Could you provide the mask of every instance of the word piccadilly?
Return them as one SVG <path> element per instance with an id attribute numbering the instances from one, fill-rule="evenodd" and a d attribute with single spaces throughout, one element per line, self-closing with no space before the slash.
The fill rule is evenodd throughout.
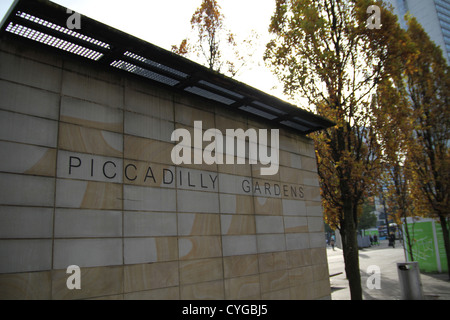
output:
<path id="1" fill-rule="evenodd" d="M 191 143 L 192 140 L 191 133 L 186 129 L 181 128 L 174 130 L 171 136 L 171 140 L 179 142 L 172 150 L 171 155 L 172 162 L 176 165 L 185 164 L 192 164 L 192 155 L 195 164 L 224 164 L 224 156 L 226 164 L 234 164 L 236 154 L 237 159 L 237 164 L 245 164 L 246 152 L 246 138 L 248 138 L 248 158 L 250 164 L 257 164 L 259 159 L 260 163 L 270 167 L 260 167 L 260 175 L 274 175 L 278 173 L 279 165 L 279 129 L 271 129 L 270 156 L 268 153 L 268 129 L 262 129 L 256 130 L 251 128 L 245 131 L 242 129 L 226 129 L 225 140 L 221 131 L 215 128 L 207 129 L 203 134 L 202 125 L 202 121 L 194 121 L 193 147 Z M 212 142 L 204 148 L 203 147 L 203 142 Z M 235 146 L 235 139 L 237 142 Z"/>

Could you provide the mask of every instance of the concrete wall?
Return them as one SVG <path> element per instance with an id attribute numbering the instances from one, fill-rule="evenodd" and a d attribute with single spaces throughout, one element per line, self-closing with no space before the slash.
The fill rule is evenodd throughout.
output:
<path id="1" fill-rule="evenodd" d="M 68 58 L 24 44 L 2 39 L 0 50 L 0 299 L 79 299 L 100 298 L 123 299 L 306 299 L 329 298 L 330 292 L 321 203 L 312 141 L 280 130 L 280 169 L 276 176 L 259 176 L 259 165 L 190 165 L 174 166 L 169 155 L 175 143 L 169 140 L 175 128 L 192 129 L 194 120 L 203 120 L 203 129 L 266 128 L 264 124 L 227 111 L 222 106 L 171 92 L 142 80 L 85 62 Z M 78 265 L 81 269 L 81 290 L 69 290 L 66 285 L 68 265 Z M 259 184 L 262 189 L 247 193 L 242 187 L 244 180 L 253 185 Z M 301 194 L 291 193 L 290 187 L 301 188 Z M 282 189 L 276 195 L 276 184 Z"/>

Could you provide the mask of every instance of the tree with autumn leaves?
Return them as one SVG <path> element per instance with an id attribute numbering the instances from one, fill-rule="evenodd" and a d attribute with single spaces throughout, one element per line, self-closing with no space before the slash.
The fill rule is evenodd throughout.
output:
<path id="1" fill-rule="evenodd" d="M 225 23 L 225 16 L 222 14 L 220 6 L 216 0 L 203 0 L 192 16 L 190 23 L 195 35 L 193 39 L 184 38 L 180 44 L 172 46 L 172 52 L 188 57 L 193 55 L 200 59 L 201 63 L 205 65 L 210 69 L 219 72 L 224 73 L 231 77 L 235 77 L 242 69 L 242 68 L 250 63 L 255 52 L 253 46 L 259 37 L 253 30 L 252 34 L 242 41 L 238 42 L 235 34 L 226 28 Z"/>
<path id="2" fill-rule="evenodd" d="M 408 54 L 402 65 L 403 70 L 399 77 L 387 80 L 379 85 L 378 94 L 378 104 L 374 111 L 378 119 L 378 129 L 382 143 L 386 165 L 387 187 L 387 197 L 394 216 L 403 219 L 409 216 L 420 216 L 436 218 L 440 223 L 447 257 L 447 266 L 450 279 L 450 260 L 449 221 L 450 205 L 449 201 L 450 185 L 450 70 L 440 48 L 433 43 L 421 26 L 413 17 L 406 16 L 408 28 L 406 32 L 409 42 L 404 49 Z M 407 249 L 411 255 L 414 244 L 410 230 L 406 227 Z"/>
<path id="3" fill-rule="evenodd" d="M 433 43 L 415 19 L 409 18 L 408 34 L 417 48 L 413 65 L 405 70 L 407 96 L 411 114 L 412 135 L 408 142 L 408 158 L 412 173 L 411 182 L 412 186 L 411 191 L 414 201 L 414 209 L 415 213 L 429 216 L 438 219 L 442 228 L 447 260 L 448 275 L 450 280 L 450 242 L 449 238 L 450 188 L 450 69 L 442 55 L 442 50 Z"/>
<path id="4" fill-rule="evenodd" d="M 194 13 L 191 19 L 191 28 L 196 30 L 198 38 L 195 46 L 189 43 L 188 39 L 183 39 L 179 46 L 172 46 L 172 51 L 181 55 L 185 55 L 192 51 L 193 51 L 204 58 L 208 67 L 213 70 L 220 71 L 223 63 L 221 59 L 222 53 L 220 43 L 222 40 L 222 33 L 226 32 L 223 21 L 224 17 L 220 11 L 220 7 L 216 0 L 207 0 L 202 1 L 201 5 Z M 227 38 L 231 45 L 234 45 L 232 34 L 227 32 L 228 34 L 224 36 Z"/>
<path id="5" fill-rule="evenodd" d="M 357 222 L 364 200 L 374 192 L 382 167 L 379 142 L 374 124 L 375 118 L 371 111 L 371 106 L 377 102 L 374 98 L 378 84 L 397 70 L 395 66 L 401 59 L 400 42 L 404 36 L 395 16 L 383 6 L 381 2 L 376 3 L 381 9 L 383 28 L 374 30 L 367 28 L 367 8 L 375 3 L 371 1 L 305 0 L 278 0 L 269 30 L 276 36 L 267 46 L 266 60 L 283 83 L 286 93 L 293 96 L 300 95 L 307 98 L 312 110 L 336 123 L 334 127 L 311 135 L 315 142 L 318 170 L 326 221 L 339 229 L 342 237 L 346 276 L 348 277 L 352 299 L 362 299 L 357 238 Z"/>
<path id="6" fill-rule="evenodd" d="M 410 19 L 408 31 L 401 29 L 395 16 L 380 2 L 359 0 L 351 1 L 326 0 L 320 1 L 298 0 L 278 0 L 270 28 L 276 38 L 267 45 L 266 60 L 284 84 L 285 92 L 293 96 L 300 95 L 307 98 L 314 111 L 336 122 L 336 127 L 311 135 L 315 142 L 318 167 L 325 217 L 328 223 L 341 231 L 346 272 L 350 287 L 352 299 L 362 299 L 356 236 L 357 220 L 363 200 L 376 191 L 383 175 L 388 177 L 389 205 L 402 217 L 419 214 L 433 215 L 441 221 L 448 256 L 448 233 L 449 129 L 449 79 L 448 68 L 439 50 L 429 39 L 414 19 Z M 382 27 L 378 29 L 367 29 L 368 7 L 374 3 L 380 8 Z"/>

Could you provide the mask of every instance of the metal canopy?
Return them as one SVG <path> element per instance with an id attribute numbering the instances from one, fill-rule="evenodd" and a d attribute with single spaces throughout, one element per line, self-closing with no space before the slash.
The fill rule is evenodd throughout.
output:
<path id="1" fill-rule="evenodd" d="M 185 94 L 191 94 L 215 101 L 227 108 L 238 110 L 259 119 L 267 120 L 276 127 L 286 127 L 300 133 L 305 134 L 331 127 L 334 123 L 325 118 L 318 116 L 240 82 L 220 74 L 180 56 L 94 20 L 81 15 L 81 30 L 69 30 L 66 25 L 68 17 L 67 8 L 46 0 L 16 0 L 0 26 L 1 35 L 33 42 L 37 44 L 53 48 L 66 54 L 109 67 L 122 70 L 174 89 Z"/>

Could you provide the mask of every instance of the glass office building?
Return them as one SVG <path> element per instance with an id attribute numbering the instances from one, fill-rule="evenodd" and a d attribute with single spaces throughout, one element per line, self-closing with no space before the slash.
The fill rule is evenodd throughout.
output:
<path id="1" fill-rule="evenodd" d="M 418 20 L 434 42 L 442 48 L 444 57 L 450 62 L 450 0 L 385 0 L 386 3 L 392 4 L 394 11 L 398 16 L 403 18 L 408 12 Z M 400 19 L 401 26 L 406 27 L 404 19 Z"/>

